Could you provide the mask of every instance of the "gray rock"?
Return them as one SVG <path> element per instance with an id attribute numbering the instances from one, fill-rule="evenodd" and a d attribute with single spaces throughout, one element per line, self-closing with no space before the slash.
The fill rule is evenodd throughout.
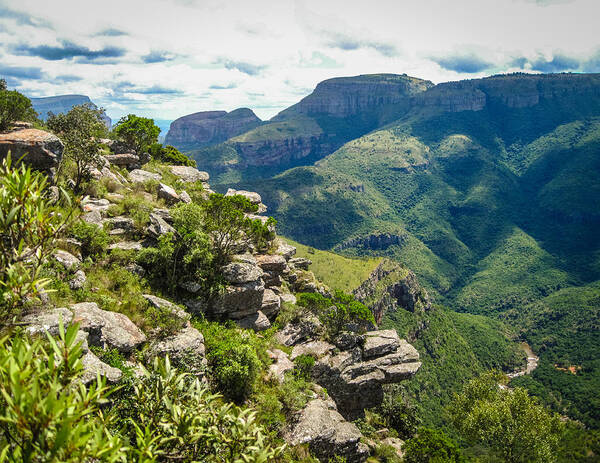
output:
<path id="1" fill-rule="evenodd" d="M 140 159 L 137 155 L 129 153 L 121 153 L 119 154 L 113 154 L 104 156 L 105 158 L 110 164 L 128 168 L 132 166 L 140 166 Z"/>
<path id="2" fill-rule="evenodd" d="M 166 184 L 160 183 L 158 187 L 157 194 L 158 198 L 164 199 L 168 203 L 173 204 L 181 201 L 180 197 L 172 187 Z"/>
<path id="3" fill-rule="evenodd" d="M 51 133 L 36 129 L 28 128 L 0 134 L 0 161 L 4 159 L 10 151 L 12 160 L 16 161 L 22 158 L 23 162 L 29 165 L 34 169 L 46 172 L 52 174 L 61 162 L 64 146 L 60 139 Z"/>
<path id="4" fill-rule="evenodd" d="M 180 200 L 185 203 L 188 204 L 192 202 L 192 200 L 188 193 L 184 190 L 179 194 L 179 196 Z"/>
<path id="5" fill-rule="evenodd" d="M 129 180 L 135 183 L 144 183 L 151 180 L 160 181 L 162 177 L 160 174 L 156 173 L 149 172 L 141 169 L 133 169 L 129 174 Z"/>
<path id="6" fill-rule="evenodd" d="M 289 347 L 311 340 L 317 339 L 323 333 L 324 329 L 318 318 L 311 314 L 312 315 L 307 315 L 298 321 L 289 323 L 280 331 L 276 335 L 277 342 Z"/>
<path id="7" fill-rule="evenodd" d="M 256 257 L 257 262 L 260 267 L 265 271 L 275 272 L 280 274 L 284 272 L 287 268 L 287 264 L 286 259 L 281 255 L 275 254 L 273 255 L 260 255 Z"/>
<path id="8" fill-rule="evenodd" d="M 336 336 L 333 341 L 336 346 L 341 350 L 349 350 L 364 345 L 365 336 L 352 332 L 345 331 Z"/>
<path id="9" fill-rule="evenodd" d="M 94 210 L 89 212 L 82 215 L 81 217 L 84 222 L 101 226 L 103 221 L 101 212 L 97 210 Z"/>
<path id="10" fill-rule="evenodd" d="M 170 166 L 171 172 L 178 177 L 184 182 L 207 182 L 209 179 L 209 173 L 201 171 L 193 167 L 187 166 Z"/>
<path id="11" fill-rule="evenodd" d="M 294 363 L 290 360 L 288 355 L 280 349 L 273 349 L 266 352 L 273 361 L 273 362 L 269 367 L 269 374 L 271 377 L 276 379 L 279 383 L 283 383 L 285 379 L 285 373 L 294 369 Z"/>
<path id="12" fill-rule="evenodd" d="M 198 282 L 192 281 L 185 281 L 179 283 L 179 287 L 180 287 L 191 293 L 195 293 L 199 292 L 202 288 L 202 284 Z"/>
<path id="13" fill-rule="evenodd" d="M 96 303 L 85 303 L 73 304 L 70 309 L 73 313 L 73 322 L 80 322 L 80 329 L 89 333 L 88 342 L 93 345 L 97 345 L 104 348 L 108 347 L 115 348 L 124 353 L 129 353 L 138 346 L 146 341 L 146 337 L 142 331 L 126 316 L 120 313 L 106 311 L 99 309 Z"/>
<path id="14" fill-rule="evenodd" d="M 320 340 L 315 340 L 294 346 L 290 358 L 294 360 L 301 355 L 309 355 L 318 358 L 322 357 L 327 354 L 332 353 L 335 347 L 327 342 Z"/>
<path id="15" fill-rule="evenodd" d="M 335 456 L 345 457 L 348 463 L 363 463 L 369 455 L 368 447 L 360 442 L 362 435 L 355 424 L 346 421 L 340 413 L 336 410 L 335 405 L 331 400 L 325 400 L 318 398 L 309 402 L 306 407 L 295 415 L 293 423 L 284 431 L 284 438 L 289 445 L 293 446 L 308 444 L 312 453 L 322 461 L 327 461 Z"/>
<path id="16" fill-rule="evenodd" d="M 261 309 L 264 291 L 264 285 L 260 279 L 235 286 L 231 285 L 226 287 L 223 293 L 214 298 L 208 306 L 208 311 L 217 316 L 233 319 L 240 319 L 257 312 Z"/>
<path id="17" fill-rule="evenodd" d="M 81 202 L 82 209 L 84 212 L 88 212 L 97 211 L 101 213 L 106 211 L 110 208 L 110 203 L 107 199 L 103 199 L 91 198 L 89 196 L 85 196 Z"/>
<path id="18" fill-rule="evenodd" d="M 233 284 L 241 284 L 259 280 L 262 276 L 263 272 L 258 266 L 247 263 L 237 262 L 233 262 L 222 267 L 221 270 L 224 278 L 229 282 Z"/>
<path id="19" fill-rule="evenodd" d="M 146 230 L 147 234 L 156 238 L 164 234 L 168 233 L 172 233 L 177 234 L 176 230 L 170 225 L 159 215 L 153 212 L 149 214 L 150 218 L 150 224 Z"/>
<path id="20" fill-rule="evenodd" d="M 124 241 L 122 242 L 114 243 L 108 246 L 108 249 L 111 250 L 117 249 L 122 250 L 133 250 L 138 251 L 142 249 L 143 248 L 142 243 L 134 241 Z"/>
<path id="21" fill-rule="evenodd" d="M 163 357 L 166 355 L 177 364 L 185 364 L 186 368 L 194 374 L 200 374 L 204 372 L 206 364 L 204 339 L 202 334 L 195 328 L 188 326 L 174 335 L 162 340 L 156 341 L 150 345 L 147 357 L 150 359 L 156 356 Z"/>
<path id="22" fill-rule="evenodd" d="M 248 264 L 257 265 L 257 261 L 255 257 L 251 254 L 250 253 L 247 253 L 243 254 L 237 254 L 232 256 L 231 260 L 234 262 L 246 263 Z"/>
<path id="23" fill-rule="evenodd" d="M 144 268 L 138 264 L 133 262 L 132 262 L 125 267 L 126 270 L 131 273 L 137 275 L 141 277 L 145 276 L 146 272 Z"/>
<path id="24" fill-rule="evenodd" d="M 272 317 L 276 315 L 280 311 L 281 305 L 281 300 L 279 296 L 275 292 L 270 289 L 265 289 L 263 296 L 262 304 L 261 309 L 264 314 L 268 317 Z"/>
<path id="25" fill-rule="evenodd" d="M 100 169 L 93 167 L 90 170 L 90 175 L 96 180 L 107 179 L 112 181 L 118 184 L 118 185 L 122 185 L 123 181 L 122 177 L 112 172 L 109 167 L 105 166 Z"/>
<path id="26" fill-rule="evenodd" d="M 56 249 L 53 254 L 54 259 L 62 265 L 65 269 L 69 270 L 77 268 L 81 263 L 80 259 L 79 259 L 70 253 L 60 249 Z"/>
<path id="27" fill-rule="evenodd" d="M 378 330 L 365 333 L 365 341 L 363 349 L 363 357 L 366 359 L 382 356 L 397 350 L 400 342 L 398 335 L 396 330 Z"/>
<path id="28" fill-rule="evenodd" d="M 290 259 L 295 255 L 297 250 L 296 248 L 281 240 L 278 240 L 276 253 L 283 256 L 286 260 L 286 261 Z"/>
<path id="29" fill-rule="evenodd" d="M 167 310 L 175 316 L 183 321 L 189 321 L 191 317 L 187 312 L 175 304 L 171 302 L 151 294 L 143 294 L 142 296 L 154 307 L 160 309 Z"/>
<path id="30" fill-rule="evenodd" d="M 106 378 L 109 383 L 116 383 L 122 378 L 122 371 L 103 362 L 95 355 L 90 351 L 85 353 L 81 359 L 83 367 L 83 372 L 81 378 L 81 382 L 86 385 L 93 382 L 97 377 L 99 375 Z"/>
<path id="31" fill-rule="evenodd" d="M 165 209 L 153 208 L 153 213 L 157 215 L 165 221 L 170 224 L 174 223 L 169 210 L 170 209 Z"/>
<path id="32" fill-rule="evenodd" d="M 257 205 L 261 203 L 262 201 L 260 194 L 243 190 L 236 190 L 231 188 L 226 192 L 225 196 L 233 196 L 237 195 L 242 196 L 249 200 L 252 204 Z"/>
<path id="33" fill-rule="evenodd" d="M 86 274 L 82 270 L 78 270 L 74 275 L 72 279 L 69 281 L 69 285 L 72 290 L 74 290 L 81 289 L 84 285 L 87 280 Z"/>
<path id="34" fill-rule="evenodd" d="M 56 309 L 38 311 L 22 316 L 21 323 L 27 325 L 26 331 L 31 334 L 43 334 L 45 331 L 54 336 L 59 335 L 59 320 L 62 320 L 64 327 L 68 326 L 73 318 L 73 314 L 68 308 L 54 308 Z"/>
<path id="35" fill-rule="evenodd" d="M 267 317 L 263 312 L 259 311 L 255 313 L 235 321 L 240 328 L 247 329 L 252 329 L 255 331 L 262 331 L 266 330 L 271 327 L 271 323 Z"/>
<path id="36" fill-rule="evenodd" d="M 311 260 L 304 258 L 298 257 L 296 258 L 291 258 L 289 261 L 289 265 L 294 268 L 299 269 L 308 270 L 309 266 L 313 263 L 312 262 Z"/>
<path id="37" fill-rule="evenodd" d="M 127 232 L 130 232 L 134 230 L 134 221 L 130 217 L 122 216 L 115 217 L 109 218 L 103 220 L 103 224 L 105 223 L 109 225 L 111 229 L 121 229 Z"/>
<path id="38" fill-rule="evenodd" d="M 296 304 L 297 300 L 295 295 L 291 293 L 281 293 L 280 296 L 281 303 L 294 304 Z"/>

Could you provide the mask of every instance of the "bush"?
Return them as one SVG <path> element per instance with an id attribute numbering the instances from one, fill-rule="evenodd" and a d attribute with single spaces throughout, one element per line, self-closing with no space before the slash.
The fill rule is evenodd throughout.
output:
<path id="1" fill-rule="evenodd" d="M 108 432 L 100 410 L 110 392 L 101 379 L 86 387 L 76 382 L 82 373 L 81 344 L 76 342 L 77 325 L 72 325 L 65 333 L 61 326 L 59 340 L 49 337 L 50 350 L 46 349 L 40 340 L 32 342 L 18 335 L 8 340 L 4 338 L 0 342 L 0 460 L 11 462 L 59 461 L 64 462 L 99 461 L 123 461 L 125 456 L 122 450 L 123 442 Z"/>
<path id="2" fill-rule="evenodd" d="M 0 79 L 0 132 L 9 129 L 12 123 L 16 121 L 35 121 L 37 118 L 37 114 L 34 110 L 29 99 L 17 91 L 9 91 L 6 87 L 6 82 L 2 79 Z"/>
<path id="3" fill-rule="evenodd" d="M 109 235 L 103 228 L 93 224 L 82 221 L 78 221 L 70 228 L 70 234 L 76 239 L 81 242 L 81 251 L 83 257 L 91 257 L 95 259 L 101 258 L 105 255 L 109 241 Z"/>
<path id="4" fill-rule="evenodd" d="M 307 308 L 318 317 L 324 325 L 330 337 L 333 337 L 351 325 L 358 325 L 358 329 L 364 329 L 375 324 L 374 316 L 368 308 L 360 302 L 356 301 L 353 297 L 338 290 L 336 291 L 333 299 L 325 297 L 318 293 L 300 293 L 297 297 L 297 305 Z"/>
<path id="5" fill-rule="evenodd" d="M 152 119 L 141 117 L 131 114 L 121 118 L 113 129 L 113 133 L 116 137 L 124 142 L 128 148 L 134 150 L 137 154 L 141 154 L 152 145 L 157 142 L 158 137 L 160 133 L 160 128 L 155 125 Z"/>
<path id="6" fill-rule="evenodd" d="M 59 235 L 68 222 L 69 216 L 65 216 L 57 206 L 51 206 L 46 197 L 47 178 L 42 174 L 33 172 L 23 164 L 13 168 L 10 155 L 3 160 L 0 171 L 0 323 L 18 311 L 26 299 L 35 299 L 43 287 L 50 281 L 39 277 L 43 262 L 52 254 Z M 65 200 L 70 204 L 69 196 L 63 191 Z"/>
<path id="7" fill-rule="evenodd" d="M 170 145 L 168 145 L 163 148 L 162 153 L 162 160 L 170 164 L 181 165 L 185 166 L 196 167 L 196 162 L 189 158 L 174 147 Z"/>
<path id="8" fill-rule="evenodd" d="M 415 433 L 420 423 L 420 419 L 418 418 L 416 409 L 407 403 L 402 394 L 398 391 L 394 391 L 385 393 L 383 403 L 379 406 L 378 411 L 384 422 L 385 426 L 396 431 L 399 438 L 405 440 L 411 438 Z"/>
<path id="9" fill-rule="evenodd" d="M 445 435 L 442 431 L 426 428 L 421 428 L 416 436 L 407 441 L 403 447 L 404 455 L 404 463 L 458 463 L 466 461 L 462 455 L 458 446 L 453 440 Z"/>
<path id="10" fill-rule="evenodd" d="M 309 381 L 311 380 L 311 372 L 313 367 L 315 363 L 315 358 L 310 355 L 302 354 L 297 357 L 294 361 L 295 365 L 294 374 L 297 378 L 302 379 Z"/>

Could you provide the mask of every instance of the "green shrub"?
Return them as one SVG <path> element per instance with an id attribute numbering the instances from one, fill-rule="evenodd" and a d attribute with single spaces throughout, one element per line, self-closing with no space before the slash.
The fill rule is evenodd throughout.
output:
<path id="1" fill-rule="evenodd" d="M 120 119 L 112 130 L 115 137 L 121 140 L 126 144 L 128 148 L 133 149 L 137 154 L 141 154 L 153 144 L 157 142 L 158 137 L 161 129 L 154 124 L 154 120 L 130 114 Z"/>
<path id="2" fill-rule="evenodd" d="M 315 358 L 310 355 L 302 354 L 297 357 L 294 361 L 295 365 L 294 371 L 294 375 L 298 378 L 304 379 L 310 382 L 311 378 L 311 372 L 313 367 L 315 363 Z"/>
<path id="3" fill-rule="evenodd" d="M 49 351 L 40 340 L 32 342 L 18 335 L 0 340 L 0 460 L 8 462 L 27 462 L 58 461 L 65 462 L 100 461 L 125 461 L 123 442 L 108 431 L 100 409 L 106 402 L 109 391 L 102 380 L 95 381 L 87 388 L 77 382 L 82 372 L 81 353 L 81 344 L 76 342 L 77 325 L 72 325 L 65 333 L 61 326 L 59 339 L 55 340 L 49 336 L 50 345 Z"/>
<path id="4" fill-rule="evenodd" d="M 181 165 L 185 166 L 196 167 L 196 162 L 189 158 L 174 147 L 170 145 L 168 145 L 163 148 L 162 153 L 162 160 L 170 164 Z"/>
<path id="5" fill-rule="evenodd" d="M 450 438 L 441 431 L 428 428 L 421 428 L 416 436 L 407 441 L 403 447 L 404 455 L 404 463 L 458 463 L 466 461 L 463 456 L 457 444 Z"/>
<path id="6" fill-rule="evenodd" d="M 10 155 L 2 161 L 0 171 L 0 323 L 4 322 L 6 318 L 16 313 L 27 299 L 35 299 L 43 287 L 48 284 L 50 280 L 39 278 L 43 263 L 53 252 L 57 239 L 69 220 L 71 214 L 66 214 L 56 206 L 52 206 L 46 197 L 47 177 L 34 171 L 22 164 L 13 168 Z M 70 203 L 68 195 L 63 191 L 65 200 Z"/>
<path id="7" fill-rule="evenodd" d="M 391 392 L 386 392 L 383 402 L 378 408 L 378 412 L 387 427 L 396 431 L 399 438 L 405 440 L 411 438 L 415 433 L 420 423 L 416 409 L 406 402 L 401 392 L 398 389 Z"/>
<path id="8" fill-rule="evenodd" d="M 70 234 L 76 239 L 81 242 L 81 252 L 83 257 L 91 257 L 95 259 L 101 258 L 105 255 L 109 242 L 109 235 L 103 228 L 93 224 L 82 221 L 75 222 L 70 229 Z"/>
<path id="9" fill-rule="evenodd" d="M 31 100 L 17 91 L 10 91 L 6 89 L 6 82 L 2 79 L 0 79 L 0 131 L 8 130 L 13 122 L 18 121 L 35 121 L 37 118 L 37 114 L 32 107 Z"/>

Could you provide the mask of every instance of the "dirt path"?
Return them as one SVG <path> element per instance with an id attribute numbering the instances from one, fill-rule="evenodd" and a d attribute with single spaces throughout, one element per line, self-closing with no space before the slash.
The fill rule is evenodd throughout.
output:
<path id="1" fill-rule="evenodd" d="M 538 366 L 539 358 L 532 350 L 530 346 L 526 342 L 522 342 L 521 347 L 525 352 L 527 356 L 527 363 L 526 367 L 522 369 L 516 370 L 508 375 L 511 379 L 517 377 L 529 374 L 535 370 Z"/>

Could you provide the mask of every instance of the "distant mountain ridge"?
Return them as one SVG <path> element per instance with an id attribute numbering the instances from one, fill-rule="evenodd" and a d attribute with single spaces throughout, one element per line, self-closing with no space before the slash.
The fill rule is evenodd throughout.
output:
<path id="1" fill-rule="evenodd" d="M 77 105 L 87 104 L 91 104 L 95 105 L 88 96 L 82 95 L 61 95 L 57 96 L 36 98 L 30 98 L 34 109 L 42 120 L 47 120 L 49 113 L 57 114 L 66 113 L 73 107 Z M 111 118 L 104 113 L 102 119 L 110 129 L 112 122 Z"/>

